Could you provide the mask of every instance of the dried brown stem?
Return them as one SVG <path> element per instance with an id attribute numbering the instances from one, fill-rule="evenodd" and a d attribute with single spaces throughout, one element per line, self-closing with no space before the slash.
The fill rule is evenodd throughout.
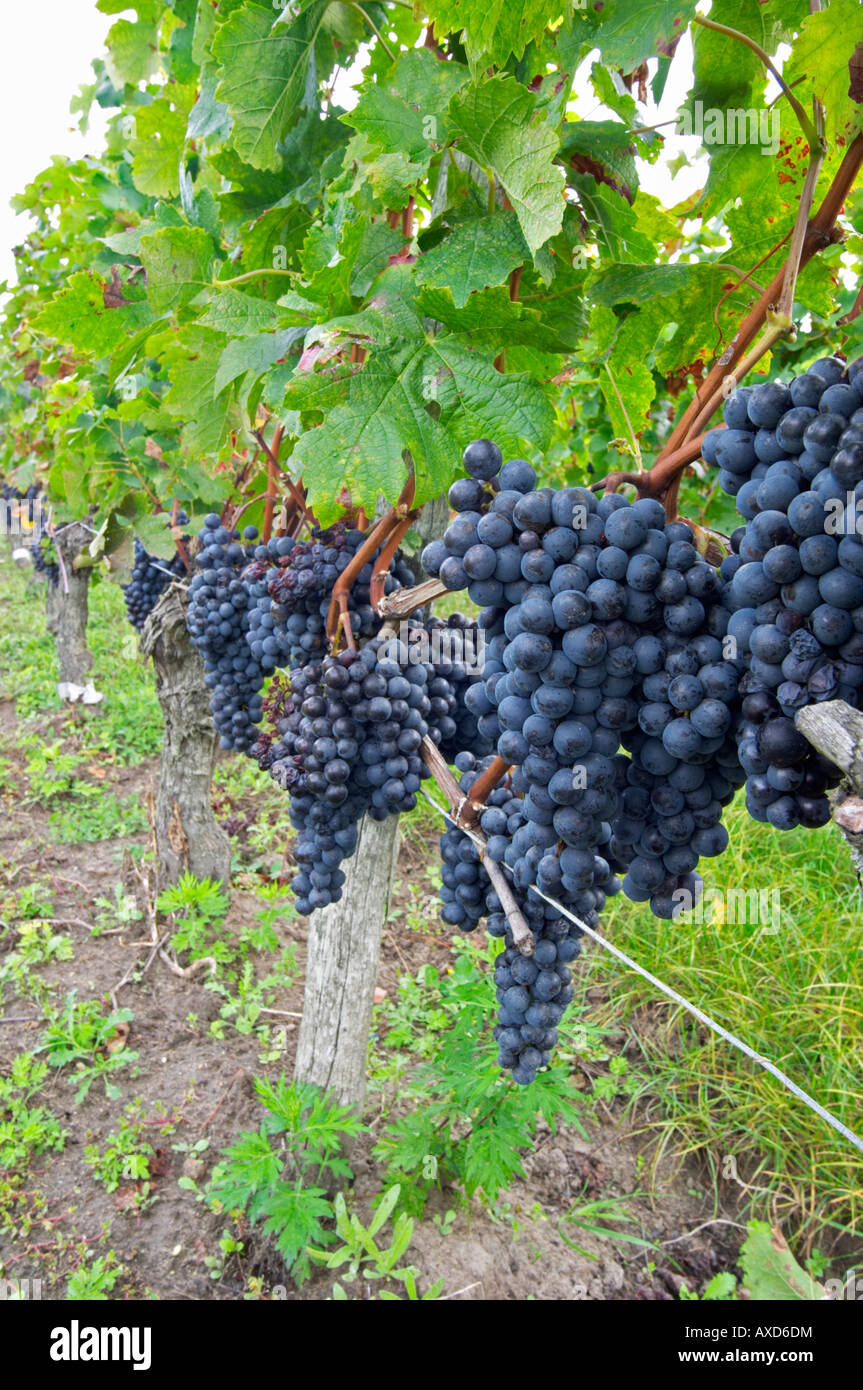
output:
<path id="1" fill-rule="evenodd" d="M 420 608 L 451 591 L 438 579 L 431 579 L 413 587 L 400 589 L 389 595 L 382 597 L 376 606 L 378 614 L 386 619 L 404 619 Z"/>

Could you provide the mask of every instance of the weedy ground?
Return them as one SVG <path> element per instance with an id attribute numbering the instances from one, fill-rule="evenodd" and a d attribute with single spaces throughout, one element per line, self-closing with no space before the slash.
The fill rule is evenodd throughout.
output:
<path id="1" fill-rule="evenodd" d="M 579 986 L 554 1066 L 528 1091 L 511 1086 L 494 1067 L 492 943 L 450 935 L 436 913 L 438 813 L 423 802 L 403 823 L 396 889 L 384 936 L 365 1114 L 358 1120 L 290 1081 L 300 1012 L 306 929 L 283 885 L 290 841 L 286 801 L 248 762 L 231 755 L 219 763 L 212 800 L 235 848 L 231 895 L 190 879 L 160 894 L 155 888 L 147 817 L 161 737 L 159 709 L 115 586 L 93 585 L 90 630 L 95 684 L 107 697 L 97 709 L 68 711 L 56 699 L 52 642 L 44 627 L 42 585 L 2 563 L 0 578 L 0 1278 L 43 1280 L 43 1298 L 657 1298 L 734 1296 L 747 1220 L 760 1217 L 780 1225 L 813 1275 L 844 1274 L 860 1250 L 860 1176 L 853 1149 L 767 1075 L 599 948 L 591 947 L 575 973 Z M 713 887 L 767 891 L 767 920 L 740 923 L 720 904 L 702 920 L 666 925 L 617 898 L 602 926 L 617 945 L 788 1072 L 853 1128 L 860 1126 L 861 987 L 857 889 L 837 832 L 777 834 L 732 808 L 730 850 L 714 868 Z M 154 932 L 171 964 L 152 952 Z"/>

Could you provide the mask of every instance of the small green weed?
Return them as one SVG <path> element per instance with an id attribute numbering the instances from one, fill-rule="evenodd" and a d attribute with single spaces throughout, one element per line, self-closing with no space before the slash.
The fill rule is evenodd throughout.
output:
<path id="1" fill-rule="evenodd" d="M 135 1016 L 130 1009 L 121 1009 L 105 1014 L 102 1005 L 96 1000 L 76 1002 L 73 990 L 67 995 L 64 1009 L 50 1023 L 41 1043 L 34 1051 L 38 1053 L 45 1052 L 48 1065 L 56 1067 L 75 1065 L 77 1086 L 75 1099 L 78 1104 L 88 1093 L 94 1081 L 102 1078 L 107 1096 L 118 1099 L 121 1090 L 109 1080 L 115 1072 L 137 1060 L 138 1053 L 116 1045 L 123 1038 L 117 1027 L 132 1020 Z"/>
<path id="2" fill-rule="evenodd" d="M 120 799 L 102 788 L 85 784 L 78 784 L 73 803 L 49 815 L 49 823 L 53 837 L 59 843 L 77 844 L 140 835 L 147 827 L 147 817 L 139 801 L 134 797 Z"/>
<path id="3" fill-rule="evenodd" d="M 60 1150 L 64 1147 L 66 1135 L 55 1116 L 44 1106 L 30 1104 L 42 1087 L 48 1074 L 48 1066 L 43 1062 L 37 1062 L 32 1053 L 21 1053 L 13 1060 L 7 1077 L 0 1079 L 0 1170 L 8 1171 L 22 1167 L 32 1155 L 51 1150 Z"/>
<path id="4" fill-rule="evenodd" d="M 341 1276 L 345 1283 L 352 1283 L 360 1273 L 364 1281 L 389 1279 L 401 1283 L 408 1293 L 408 1301 L 420 1301 L 416 1287 L 416 1279 L 420 1272 L 415 1266 L 399 1266 L 398 1262 L 406 1252 L 411 1242 L 414 1226 L 413 1219 L 403 1211 L 398 1213 L 393 1222 L 390 1244 L 386 1247 L 378 1245 L 375 1238 L 392 1215 L 400 1197 L 400 1188 L 397 1183 L 384 1194 L 368 1227 L 364 1226 L 357 1215 L 349 1212 L 343 1193 L 336 1194 L 334 1205 L 336 1232 L 342 1243 L 332 1252 L 309 1247 L 308 1254 L 313 1261 L 329 1270 L 343 1269 Z M 422 1302 L 439 1298 L 445 1281 L 441 1279 L 422 1295 Z M 382 1289 L 380 1299 L 400 1300 L 398 1294 Z M 339 1290 L 338 1301 L 346 1300 L 348 1295 L 338 1286 Z"/>
<path id="5" fill-rule="evenodd" d="M 154 1152 L 153 1148 L 143 1137 L 143 1125 L 122 1120 L 118 1133 L 108 1133 L 102 1150 L 95 1144 L 87 1144 L 84 1149 L 84 1160 L 92 1169 L 96 1178 L 103 1183 L 109 1193 L 115 1191 L 122 1181 L 131 1183 L 149 1180 L 149 1161 Z"/>
<path id="6" fill-rule="evenodd" d="M 82 1262 L 67 1281 L 66 1301 L 107 1301 L 122 1272 L 121 1268 L 117 1266 L 114 1252 L 110 1251 L 107 1255 L 94 1258 L 89 1264 Z"/>
<path id="7" fill-rule="evenodd" d="M 236 1142 L 223 1152 L 225 1161 L 216 1166 L 206 1195 L 228 1211 L 246 1212 L 252 1224 L 263 1221 L 265 1234 L 271 1235 L 297 1283 L 303 1283 L 310 1274 L 308 1247 L 322 1248 L 336 1239 L 327 1225 L 334 1215 L 334 1206 L 319 1183 L 325 1171 L 338 1180 L 352 1177 L 350 1169 L 342 1154 L 343 1142 L 364 1131 L 363 1123 L 346 1107 L 337 1104 L 313 1086 L 288 1082 L 283 1075 L 277 1082 L 258 1078 L 254 1087 L 267 1113 L 258 1131 L 241 1133 Z M 191 1179 L 180 1179 L 180 1186 L 195 1187 Z"/>

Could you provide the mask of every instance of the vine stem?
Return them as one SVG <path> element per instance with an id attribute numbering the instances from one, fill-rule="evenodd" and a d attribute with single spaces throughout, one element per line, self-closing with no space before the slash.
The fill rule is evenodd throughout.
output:
<path id="1" fill-rule="evenodd" d="M 591 490 L 612 492 L 622 485 L 629 484 L 636 486 L 641 496 L 656 497 L 660 496 L 678 472 L 684 467 L 699 457 L 704 436 L 703 434 L 692 439 L 664 458 L 660 457 L 650 470 L 627 472 L 612 472 L 603 479 L 591 485 Z"/>
<path id="2" fill-rule="evenodd" d="M 348 595 L 354 581 L 364 566 L 372 557 L 380 544 L 389 534 L 396 518 L 396 510 L 392 507 L 374 526 L 362 546 L 358 549 L 350 563 L 341 574 L 333 588 L 326 626 L 327 634 L 332 644 L 336 637 L 340 626 L 344 629 L 349 646 L 356 651 L 357 647 L 348 616 Z"/>
<path id="3" fill-rule="evenodd" d="M 793 305 L 797 279 L 801 265 L 802 254 L 818 177 L 825 152 L 823 139 L 810 148 L 810 159 L 793 229 L 785 270 L 782 292 L 777 313 L 786 319 L 793 329 Z M 823 123 L 823 114 L 816 103 L 816 117 L 820 127 Z"/>
<path id="4" fill-rule="evenodd" d="M 395 528 L 384 546 L 375 562 L 370 585 L 370 604 L 375 609 L 383 596 L 386 579 L 392 559 L 399 545 L 411 526 L 417 514 L 416 511 L 411 511 Z"/>
<path id="5" fill-rule="evenodd" d="M 519 266 L 512 271 L 509 278 L 509 298 L 511 302 L 517 302 L 519 296 L 521 281 L 523 270 L 523 266 Z M 502 373 L 505 369 L 505 350 L 502 350 L 495 359 L 494 364 L 495 368 Z"/>
<path id="6" fill-rule="evenodd" d="M 263 267 L 260 269 L 246 272 L 234 277 L 213 281 L 210 288 L 218 289 L 249 282 L 263 276 L 273 275 L 290 278 L 294 276 L 295 272 L 275 267 Z M 300 315 L 304 317 L 311 317 L 308 315 Z"/>
<path id="7" fill-rule="evenodd" d="M 232 517 L 231 530 L 236 529 L 239 521 L 246 511 L 259 502 L 266 499 L 268 494 L 265 492 L 245 502 Z"/>
<path id="8" fill-rule="evenodd" d="M 374 21 L 361 4 L 357 3 L 357 0 L 347 0 L 349 7 L 357 11 L 367 24 L 377 38 L 391 62 L 395 62 L 395 55 Z"/>
<path id="9" fill-rule="evenodd" d="M 267 457 L 269 468 L 274 468 L 278 474 L 278 466 L 277 453 L 283 433 L 283 427 L 279 424 L 274 431 L 273 442 L 276 452 L 267 444 L 262 430 L 256 430 L 252 432 L 254 437 Z M 307 520 L 313 519 L 312 514 L 307 506 L 305 496 L 286 474 L 284 481 L 288 491 L 296 504 L 300 509 Z M 262 495 L 266 499 L 269 495 L 269 485 L 268 492 Z"/>
<path id="10" fill-rule="evenodd" d="M 400 619 L 408 617 L 418 609 L 451 591 L 438 579 L 431 579 L 418 585 L 397 590 L 388 596 L 383 596 L 376 606 L 377 613 L 386 619 Z"/>
<path id="11" fill-rule="evenodd" d="M 355 580 L 367 562 L 371 560 L 379 546 L 384 545 L 395 535 L 403 534 L 415 514 L 412 510 L 415 492 L 415 478 L 412 473 L 406 481 L 396 505 L 388 510 L 375 526 L 334 585 L 327 617 L 326 631 L 332 646 L 340 627 L 344 630 L 350 647 L 356 651 L 357 644 L 353 635 L 348 613 L 348 596 Z M 392 547 L 393 553 L 398 543 L 397 539 Z"/>
<path id="12" fill-rule="evenodd" d="M 268 485 L 263 522 L 262 538 L 264 545 L 270 540 L 272 533 L 273 518 L 278 486 L 278 456 L 283 430 L 280 422 L 275 427 L 270 447 L 264 446 L 267 457 L 268 473 Z M 263 441 L 263 432 L 257 432 L 258 440 Z"/>

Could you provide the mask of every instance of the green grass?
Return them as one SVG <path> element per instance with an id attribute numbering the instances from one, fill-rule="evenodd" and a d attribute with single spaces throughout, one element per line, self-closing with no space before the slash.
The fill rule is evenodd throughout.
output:
<path id="1" fill-rule="evenodd" d="M 740 798 L 726 816 L 731 842 L 725 856 L 700 866 L 717 889 L 779 889 L 782 911 L 779 930 L 719 920 L 664 922 L 619 897 L 604 915 L 601 930 L 621 949 L 771 1061 L 855 1132 L 863 1133 L 863 1089 L 859 1064 L 863 1051 L 863 958 L 860 951 L 860 898 L 846 847 L 838 830 L 779 832 L 750 820 Z M 586 989 L 601 984 L 606 994 L 599 1021 L 626 1024 L 643 1059 L 631 1111 L 659 1140 L 655 1155 L 697 1153 L 707 1158 L 717 1178 L 737 1176 L 750 1187 L 753 1206 L 787 1219 L 809 1238 L 825 1222 L 860 1233 L 863 1213 L 863 1171 L 858 1151 L 774 1078 L 600 948 L 593 947 L 588 971 L 578 975 Z"/>
<path id="2" fill-rule="evenodd" d="M 119 762 L 134 763 L 159 751 L 163 727 L 155 693 L 151 666 L 138 657 L 136 636 L 125 616 L 123 595 L 118 586 L 101 577 L 91 583 L 88 643 L 95 662 L 89 677 L 105 697 L 101 705 L 76 712 L 83 722 L 79 727 L 88 750 L 111 753 Z M 53 639 L 45 625 L 44 582 L 33 580 L 10 564 L 0 568 L 0 697 L 14 698 L 20 721 L 42 721 L 45 714 L 64 709 L 56 693 L 57 674 Z M 44 737 L 44 725 L 35 724 L 40 739 Z"/>
<path id="3" fill-rule="evenodd" d="M 49 818 L 52 836 L 58 843 L 77 844 L 140 835 L 147 827 L 146 811 L 136 797 L 119 798 L 103 788 L 91 788 L 87 786 L 86 791 L 95 791 L 95 795 L 84 798 L 74 798 L 64 809 L 53 812 Z"/>

